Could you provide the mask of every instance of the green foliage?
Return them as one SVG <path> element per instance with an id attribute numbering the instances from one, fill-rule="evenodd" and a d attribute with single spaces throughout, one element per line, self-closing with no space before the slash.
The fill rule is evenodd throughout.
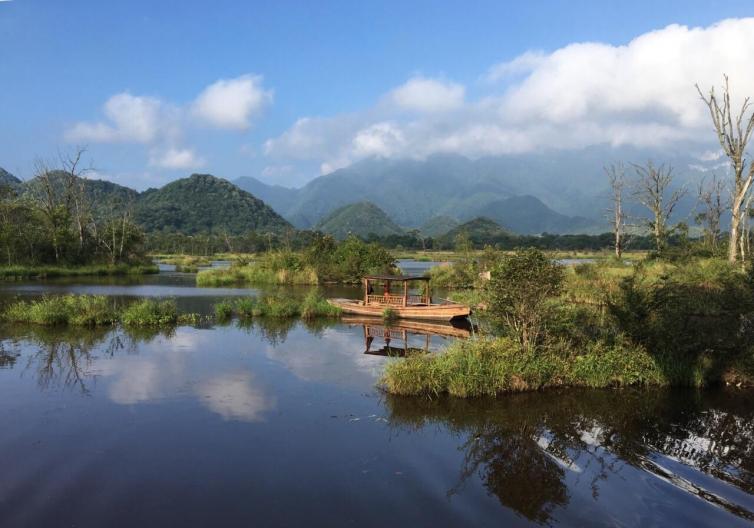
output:
<path id="1" fill-rule="evenodd" d="M 141 327 L 173 325 L 178 322 L 178 315 L 175 301 L 171 300 L 162 300 L 144 299 L 129 305 L 124 309 L 121 315 L 121 321 L 124 325 L 129 326 Z"/>
<path id="2" fill-rule="evenodd" d="M 218 320 L 225 320 L 231 317 L 233 313 L 234 308 L 232 303 L 226 300 L 218 303 L 214 305 L 214 309 L 215 315 Z"/>
<path id="3" fill-rule="evenodd" d="M 111 276 L 134 275 L 155 274 L 159 272 L 159 267 L 150 264 L 138 265 L 119 264 L 117 265 L 94 265 L 70 267 L 52 266 L 20 266 L 22 265 L 0 267 L 0 279 L 15 279 L 48 278 L 72 276 Z"/>
<path id="4" fill-rule="evenodd" d="M 313 290 L 308 293 L 301 304 L 300 311 L 301 317 L 308 320 L 321 317 L 331 317 L 333 318 L 341 316 L 341 309 L 338 307 L 331 304 L 327 301 L 319 290 Z"/>
<path id="5" fill-rule="evenodd" d="M 398 319 L 398 315 L 396 311 L 389 307 L 384 309 L 382 313 L 382 317 L 385 322 L 392 322 Z"/>
<path id="6" fill-rule="evenodd" d="M 560 294 L 564 280 L 564 268 L 536 249 L 518 250 L 514 255 L 504 256 L 491 271 L 491 277 L 486 286 L 485 291 L 489 307 L 489 315 L 498 322 L 525 347 L 529 348 L 536 344 L 541 336 L 547 317 L 547 302 Z"/>

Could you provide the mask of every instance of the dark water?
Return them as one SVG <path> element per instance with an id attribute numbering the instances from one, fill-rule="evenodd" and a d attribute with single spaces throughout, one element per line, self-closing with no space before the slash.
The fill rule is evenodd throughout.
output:
<path id="1" fill-rule="evenodd" d="M 412 399 L 388 397 L 374 387 L 386 362 L 402 360 L 367 353 L 362 324 L 265 321 L 248 326 L 183 327 L 167 332 L 0 327 L 0 527 L 240 526 L 507 526 L 511 525 L 742 526 L 754 524 L 754 390 L 685 391 L 629 390 L 547 392 L 512 396 L 493 400 Z M 168 275 L 130 285 L 115 280 L 108 284 L 57 282 L 43 286 L 50 291 L 78 291 L 82 288 L 117 287 L 116 295 L 137 296 L 121 289 L 155 287 L 191 290 L 191 282 Z M 408 346 L 438 353 L 451 339 L 408 332 Z M 208 312 L 215 295 L 204 291 L 171 293 L 180 301 Z M 41 286 L 11 285 L 9 294 L 36 295 Z M 372 353 L 385 343 L 379 337 L 369 345 Z M 395 337 L 391 345 L 402 346 L 402 337 Z"/>

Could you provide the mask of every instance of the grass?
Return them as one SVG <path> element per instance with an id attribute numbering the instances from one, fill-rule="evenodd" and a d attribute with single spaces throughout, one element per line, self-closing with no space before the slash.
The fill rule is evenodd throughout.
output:
<path id="1" fill-rule="evenodd" d="M 221 301 L 214 306 L 215 315 L 220 320 L 226 320 L 234 315 L 242 319 L 247 319 L 259 317 L 276 318 L 287 318 L 300 317 L 307 320 L 319 318 L 334 318 L 340 316 L 341 310 L 327 302 L 319 291 L 313 289 L 303 300 L 282 296 L 246 297 L 238 299 L 233 302 L 229 301 Z"/>
<path id="2" fill-rule="evenodd" d="M 247 284 L 274 285 L 316 285 L 319 281 L 317 274 L 312 268 L 305 268 L 301 270 L 288 270 L 284 269 L 274 270 L 255 263 L 233 266 L 229 268 L 218 268 L 199 271 L 197 275 L 197 285 L 203 287 L 212 287 Z"/>
<path id="3" fill-rule="evenodd" d="M 70 267 L 62 266 L 0 266 L 0 280 L 39 279 L 73 276 L 113 276 L 132 275 L 155 274 L 160 272 L 158 266 L 149 264 L 130 265 L 126 264 L 108 265 L 91 265 Z"/>
<path id="4" fill-rule="evenodd" d="M 482 338 L 465 341 L 456 341 L 443 353 L 431 355 L 419 354 L 391 362 L 386 366 L 380 385 L 390 394 L 433 397 L 444 394 L 460 397 L 494 396 L 505 393 L 529 391 L 557 387 L 581 387 L 598 388 L 636 386 L 689 386 L 700 387 L 721 382 L 750 384 L 754 379 L 754 354 L 750 351 L 741 355 L 722 370 L 716 368 L 710 357 L 704 355 L 684 360 L 676 355 L 652 355 L 643 348 L 625 341 L 619 341 L 611 345 L 595 342 L 577 353 L 556 347 L 527 350 L 509 338 Z"/>
<path id="5" fill-rule="evenodd" d="M 127 327 L 162 327 L 180 324 L 197 324 L 200 317 L 196 314 L 178 314 L 175 302 L 171 300 L 144 299 L 120 308 L 109 298 L 105 296 L 79 295 L 63 295 L 61 296 L 47 296 L 40 299 L 16 301 L 7 306 L 0 316 L 2 320 L 14 323 L 26 323 L 44 326 L 109 326 L 120 323 Z"/>

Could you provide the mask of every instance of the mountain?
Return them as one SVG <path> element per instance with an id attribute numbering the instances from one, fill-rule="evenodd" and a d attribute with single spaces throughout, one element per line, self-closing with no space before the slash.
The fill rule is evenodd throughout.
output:
<path id="1" fill-rule="evenodd" d="M 371 234 L 382 236 L 402 234 L 403 230 L 390 219 L 385 212 L 372 203 L 366 201 L 351 204 L 338 208 L 316 224 L 315 229 L 330 234 L 339 239 L 344 239 L 350 234 L 365 237 Z"/>
<path id="2" fill-rule="evenodd" d="M 452 217 L 444 215 L 440 215 L 431 218 L 419 228 L 420 233 L 425 237 L 431 237 L 435 238 L 444 234 L 457 227 L 460 223 L 458 220 Z"/>
<path id="3" fill-rule="evenodd" d="M 438 238 L 439 247 L 454 247 L 457 239 L 461 235 L 468 236 L 469 240 L 476 246 L 480 246 L 492 240 L 498 240 L 506 238 L 511 238 L 513 235 L 494 221 L 488 218 L 482 217 L 478 217 L 460 225 Z"/>
<path id="4" fill-rule="evenodd" d="M 1 167 L 0 168 L 0 186 L 6 187 L 17 188 L 22 184 L 22 181 Z"/>
<path id="5" fill-rule="evenodd" d="M 478 210 L 479 214 L 492 220 L 518 234 L 539 234 L 544 232 L 553 233 L 582 233 L 590 231 L 594 225 L 594 221 L 583 217 L 572 217 L 558 213 L 549 208 L 539 199 L 529 195 L 515 196 L 489 203 Z"/>
<path id="6" fill-rule="evenodd" d="M 551 209 L 552 204 L 590 214 L 599 219 L 602 208 L 595 210 L 593 197 L 589 197 L 569 180 L 557 177 L 560 167 L 549 159 L 543 160 L 533 157 L 486 158 L 474 160 L 455 155 L 436 155 L 423 160 L 397 160 L 378 158 L 367 159 L 314 179 L 300 189 L 288 189 L 278 186 L 269 186 L 251 177 L 235 180 L 239 186 L 264 198 L 268 203 L 299 228 L 310 228 L 333 210 L 366 197 L 400 225 L 412 227 L 422 226 L 434 217 L 443 216 L 467 220 L 489 213 L 488 206 L 513 197 L 531 195 L 540 199 L 542 206 L 551 210 L 544 216 L 563 220 L 567 215 Z M 580 229 L 586 224 L 593 226 L 604 221 L 578 219 L 574 220 L 545 222 L 545 226 L 557 232 L 567 231 L 572 225 Z M 513 223 L 523 232 L 539 232 L 543 225 L 541 214 L 537 219 L 530 216 Z M 602 187 L 606 187 L 601 163 L 597 167 Z M 512 208 L 514 201 L 507 205 Z"/>
<path id="7" fill-rule="evenodd" d="M 134 204 L 138 201 L 139 193 L 133 189 L 105 180 L 99 180 L 74 177 L 73 185 L 77 188 L 82 186 L 88 203 L 92 205 L 94 214 L 106 214 L 113 211 L 117 211 Z M 45 191 L 44 183 L 39 176 L 20 184 L 20 192 L 39 197 L 44 195 Z M 70 175 L 63 171 L 58 170 L 49 172 L 49 179 L 57 194 L 62 195 L 63 191 L 70 182 Z"/>
<path id="8" fill-rule="evenodd" d="M 189 177 L 174 181 L 159 189 L 149 189 L 140 196 L 135 218 L 147 231 L 177 231 L 188 234 L 208 232 L 226 231 L 230 234 L 240 234 L 250 231 L 277 231 L 290 227 L 289 223 L 261 200 L 227 181 L 208 174 L 194 174 Z"/>

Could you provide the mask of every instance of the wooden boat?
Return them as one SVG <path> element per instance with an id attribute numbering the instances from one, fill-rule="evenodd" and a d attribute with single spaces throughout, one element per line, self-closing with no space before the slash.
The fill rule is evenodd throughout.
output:
<path id="1" fill-rule="evenodd" d="M 382 317 L 386 309 L 390 309 L 399 318 L 408 319 L 449 320 L 466 317 L 470 315 L 470 308 L 464 304 L 450 302 L 432 303 L 429 278 L 420 276 L 387 276 L 368 276 L 363 278 L 364 294 L 363 299 L 329 299 L 330 304 L 338 307 L 346 314 Z M 418 294 L 411 294 L 409 284 L 416 281 L 424 283 Z M 374 284 L 382 284 L 382 290 L 379 294 L 374 289 Z M 394 292 L 396 284 L 401 291 Z"/>

